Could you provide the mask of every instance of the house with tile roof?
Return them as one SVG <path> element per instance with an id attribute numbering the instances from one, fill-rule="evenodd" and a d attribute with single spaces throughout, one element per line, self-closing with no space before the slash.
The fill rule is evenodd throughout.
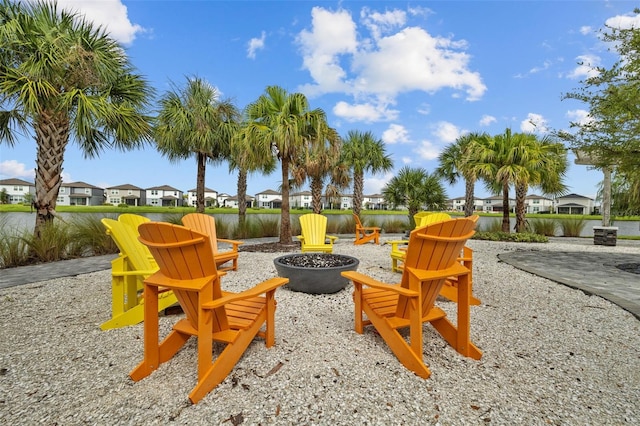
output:
<path id="1" fill-rule="evenodd" d="M 34 183 L 15 178 L 8 179 L 4 179 L 0 180 L 0 193 L 6 193 L 6 202 L 10 204 L 16 204 L 27 203 L 31 201 L 35 195 L 35 187 Z"/>
<path id="2" fill-rule="evenodd" d="M 153 187 L 145 189 L 146 197 L 146 205 L 151 206 L 173 207 L 182 206 L 183 204 L 183 192 L 175 188 L 167 185 Z"/>
<path id="3" fill-rule="evenodd" d="M 129 206 L 141 206 L 146 205 L 146 191 L 142 188 L 129 184 L 120 185 L 106 188 L 105 189 L 106 202 L 115 206 L 123 204 Z"/>
<path id="4" fill-rule="evenodd" d="M 78 181 L 78 182 L 62 183 L 59 189 L 57 201 L 56 200 L 57 205 L 72 206 L 97 206 L 105 204 L 105 189 L 84 182 Z"/>

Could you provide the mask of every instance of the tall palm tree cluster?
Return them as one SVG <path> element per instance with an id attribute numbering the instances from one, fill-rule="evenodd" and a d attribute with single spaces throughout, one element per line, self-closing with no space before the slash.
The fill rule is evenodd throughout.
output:
<path id="1" fill-rule="evenodd" d="M 509 195 L 511 188 L 515 188 L 516 200 L 516 232 L 524 232 L 526 227 L 525 214 L 525 198 L 529 188 L 538 188 L 546 195 L 562 195 L 567 189 L 564 180 L 568 166 L 567 152 L 563 144 L 552 140 L 547 136 L 540 138 L 532 133 L 513 133 L 509 128 L 503 133 L 492 137 L 483 133 L 470 133 L 461 137 L 441 153 L 439 157 L 440 165 L 437 170 L 438 174 L 453 184 L 462 178 L 465 182 L 465 216 L 471 215 L 473 211 L 474 189 L 476 181 L 481 180 L 489 191 L 496 194 L 501 193 L 503 198 L 503 210 L 502 232 L 510 232 L 509 210 Z"/>
<path id="2" fill-rule="evenodd" d="M 292 244 L 289 205 L 289 190 L 308 182 L 311 188 L 313 212 L 320 213 L 322 195 L 334 201 L 353 180 L 353 211 L 359 216 L 363 198 L 365 173 L 375 174 L 392 170 L 393 163 L 382 141 L 369 132 L 351 130 L 343 138 L 329 125 L 324 110 L 311 108 L 307 99 L 302 93 L 290 93 L 278 86 L 270 86 L 241 112 L 229 99 L 222 99 L 216 88 L 199 77 L 189 77 L 183 87 L 176 85 L 160 97 L 154 113 L 152 106 L 154 91 L 130 64 L 123 48 L 104 31 L 76 14 L 58 9 L 54 2 L 23 3 L 1 0 L 0 9 L 0 143 L 16 144 L 18 134 L 33 131 L 37 145 L 36 192 L 33 203 L 37 213 L 35 235 L 54 218 L 65 150 L 70 140 L 75 142 L 88 157 L 95 157 L 105 148 L 132 149 L 151 142 L 171 161 L 195 158 L 197 211 L 204 211 L 205 173 L 207 163 L 228 162 L 230 169 L 238 171 L 239 223 L 244 225 L 247 174 L 257 172 L 270 173 L 280 164 L 282 197 L 280 244 Z M 567 168 L 566 154 L 563 145 L 527 134 L 512 134 L 508 128 L 505 133 L 494 137 L 473 133 L 461 137 L 441 154 L 439 168 L 431 175 L 425 169 L 404 167 L 382 191 L 392 206 L 407 206 L 411 217 L 420 209 L 443 210 L 447 198 L 440 179 L 455 183 L 459 178 L 466 181 L 466 215 L 472 214 L 474 185 L 479 179 L 493 192 L 502 192 L 505 198 L 503 230 L 509 231 L 508 192 L 515 187 L 517 204 L 517 231 L 524 230 L 524 198 L 529 187 L 538 187 L 547 193 L 559 193 L 565 189 L 562 179 Z"/>

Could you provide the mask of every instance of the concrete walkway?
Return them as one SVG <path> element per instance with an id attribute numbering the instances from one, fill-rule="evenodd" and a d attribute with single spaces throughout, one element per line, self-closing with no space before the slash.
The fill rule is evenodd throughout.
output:
<path id="1" fill-rule="evenodd" d="M 499 254 L 499 259 L 517 268 L 582 291 L 588 294 L 593 294 L 604 298 L 628 311 L 640 320 L 640 274 L 623 271 L 615 266 L 622 264 L 640 264 L 640 255 L 634 254 L 605 252 L 600 253 L 592 252 L 566 252 L 530 250 L 523 250 Z M 640 246 L 640 241 L 632 240 L 618 240 L 618 245 Z M 572 243 L 594 244 L 592 239 L 572 239 Z"/>
<path id="2" fill-rule="evenodd" d="M 499 259 L 519 269 L 606 299 L 628 311 L 640 319 L 640 275 L 620 270 L 616 265 L 627 263 L 640 263 L 640 256 L 631 254 L 604 252 L 600 253 L 588 252 L 552 252 L 536 250 L 519 250 L 499 255 Z M 0 289 L 67 276 L 74 276 L 111 268 L 111 261 L 117 255 L 106 255 L 4 269 L 0 270 Z M 640 241 L 618 240 L 618 245 L 640 246 Z M 571 243 L 593 244 L 591 239 L 572 239 Z"/>

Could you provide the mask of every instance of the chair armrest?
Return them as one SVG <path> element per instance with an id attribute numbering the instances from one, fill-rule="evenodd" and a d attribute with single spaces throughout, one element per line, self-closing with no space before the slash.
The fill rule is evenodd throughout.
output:
<path id="1" fill-rule="evenodd" d="M 149 276 L 157 272 L 158 268 L 153 270 L 146 270 L 124 271 L 112 271 L 112 276 L 138 276 L 140 275 L 145 276 Z"/>
<path id="2" fill-rule="evenodd" d="M 453 276 L 457 276 L 464 275 L 469 273 L 469 269 L 464 266 L 460 263 L 456 262 L 454 265 L 449 268 L 441 270 L 429 271 L 422 269 L 418 269 L 410 267 L 405 268 L 407 271 L 421 281 L 426 281 L 430 280 L 448 278 Z"/>
<path id="3" fill-rule="evenodd" d="M 299 235 L 295 237 L 299 240 L 299 241 L 304 242 L 304 237 L 301 235 Z"/>
<path id="4" fill-rule="evenodd" d="M 412 290 L 404 288 L 397 284 L 389 284 L 383 283 L 361 273 L 354 271 L 346 271 L 341 273 L 342 276 L 356 283 L 369 287 L 377 289 L 390 291 L 404 296 L 411 297 L 418 297 L 418 293 Z"/>
<path id="5" fill-rule="evenodd" d="M 359 230 L 363 230 L 367 231 L 368 230 L 374 231 L 378 231 L 382 228 L 378 227 L 358 227 Z"/>
<path id="6" fill-rule="evenodd" d="M 337 239 L 338 241 L 338 237 L 337 236 L 333 236 L 327 235 L 326 238 L 328 238 L 330 240 L 330 244 L 333 244 Z"/>
<path id="7" fill-rule="evenodd" d="M 226 239 L 217 238 L 216 240 L 220 243 L 220 242 L 232 245 L 232 250 L 234 251 L 238 251 L 238 246 L 244 243 L 241 241 Z"/>
<path id="8" fill-rule="evenodd" d="M 394 240 L 392 241 L 387 241 L 387 244 L 391 244 L 392 246 L 392 251 L 396 251 L 401 250 L 397 247 L 401 244 L 406 244 L 410 241 L 406 240 Z"/>
<path id="9" fill-rule="evenodd" d="M 210 302 L 203 304 L 203 309 L 214 309 L 236 301 L 243 300 L 259 296 L 259 295 L 274 291 L 279 287 L 290 282 L 287 278 L 276 277 L 265 281 L 248 290 L 238 293 L 229 294 Z"/>

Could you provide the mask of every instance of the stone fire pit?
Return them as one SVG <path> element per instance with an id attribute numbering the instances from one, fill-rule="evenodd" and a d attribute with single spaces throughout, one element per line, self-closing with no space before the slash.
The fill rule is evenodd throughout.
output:
<path id="1" fill-rule="evenodd" d="M 349 281 L 339 274 L 343 271 L 356 271 L 360 261 L 354 257 L 343 255 L 324 253 L 297 253 L 283 256 L 274 259 L 274 264 L 279 276 L 289 278 L 289 283 L 284 286 L 290 290 L 313 294 L 324 294 L 335 293 L 345 288 Z"/>

